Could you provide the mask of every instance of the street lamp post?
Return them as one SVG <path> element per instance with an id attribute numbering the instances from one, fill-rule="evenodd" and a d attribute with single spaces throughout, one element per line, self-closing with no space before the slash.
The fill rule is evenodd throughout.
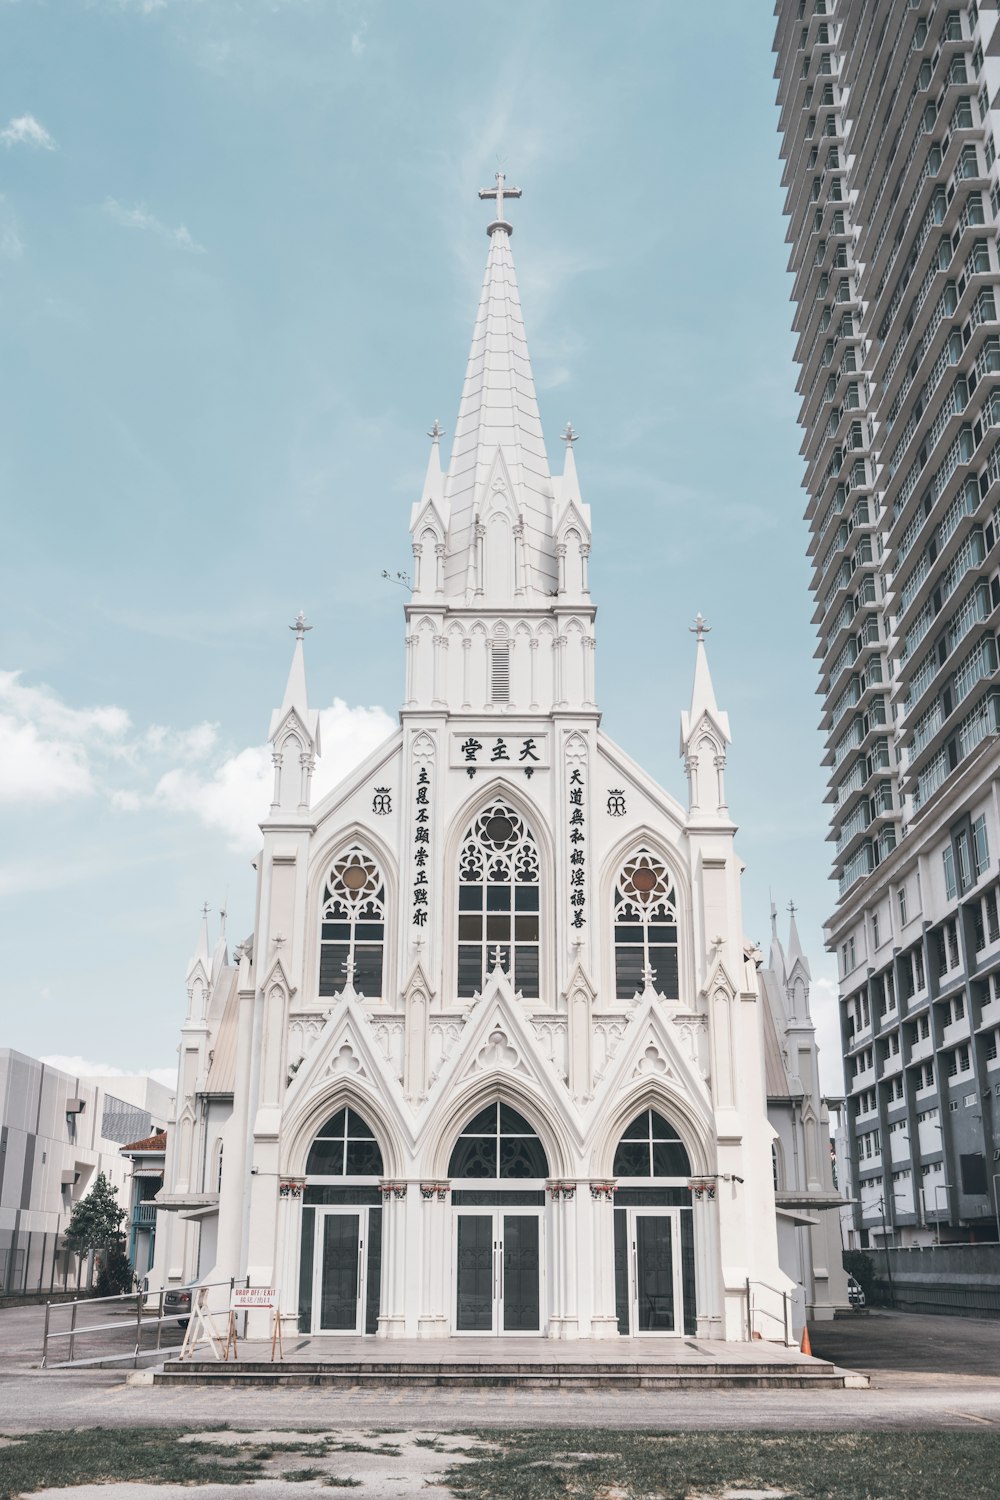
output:
<path id="1" fill-rule="evenodd" d="M 885 1197 L 883 1193 L 878 1201 L 882 1224 L 883 1236 L 883 1249 L 885 1257 L 887 1276 L 889 1287 L 890 1306 L 894 1306 L 894 1288 L 891 1263 L 889 1257 L 889 1247 L 887 1243 L 887 1230 L 885 1208 Z"/>

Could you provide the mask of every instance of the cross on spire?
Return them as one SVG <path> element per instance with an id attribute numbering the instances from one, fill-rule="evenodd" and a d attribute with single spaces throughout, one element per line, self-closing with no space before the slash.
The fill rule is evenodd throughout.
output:
<path id="1" fill-rule="evenodd" d="M 564 441 L 567 445 L 571 445 L 577 441 L 579 434 L 576 433 L 571 422 L 568 422 L 560 435 L 562 441 Z"/>
<path id="2" fill-rule="evenodd" d="M 438 419 L 435 419 L 428 434 L 436 445 L 445 433 L 445 430 Z"/>
<path id="3" fill-rule="evenodd" d="M 509 188 L 505 186 L 505 174 L 498 169 L 495 175 L 495 187 L 479 190 L 479 196 L 480 200 L 495 199 L 496 207 L 496 217 L 487 227 L 488 234 L 492 234 L 497 229 L 504 229 L 508 234 L 512 233 L 512 225 L 504 218 L 504 200 L 510 198 L 520 198 L 523 191 L 519 188 Z"/>
<path id="4" fill-rule="evenodd" d="M 793 919 L 798 908 L 797 907 L 793 900 L 790 900 L 786 908 Z"/>
<path id="5" fill-rule="evenodd" d="M 695 634 L 699 642 L 703 641 L 706 634 L 710 632 L 711 628 L 704 616 L 699 611 L 693 623 L 689 628 L 690 632 Z"/>
<path id="6" fill-rule="evenodd" d="M 302 640 L 306 632 L 311 630 L 313 627 L 306 623 L 304 612 L 300 609 L 298 613 L 295 622 L 288 627 L 296 633 L 297 639 Z"/>
<path id="7" fill-rule="evenodd" d="M 201 909 L 201 914 L 205 920 L 209 914 L 211 910 L 206 900 Z"/>

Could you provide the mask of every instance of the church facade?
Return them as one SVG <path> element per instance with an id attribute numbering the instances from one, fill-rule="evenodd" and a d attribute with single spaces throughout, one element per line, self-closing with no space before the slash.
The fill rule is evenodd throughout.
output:
<path id="1" fill-rule="evenodd" d="M 739 863 L 724 785 L 730 724 L 714 699 L 701 618 L 696 624 L 693 699 L 680 718 L 687 801 L 668 795 L 601 730 L 595 683 L 595 607 L 589 590 L 590 514 L 578 487 L 572 429 L 566 428 L 562 473 L 550 473 L 522 320 L 502 176 L 498 178 L 487 265 L 449 463 L 444 468 L 436 422 L 423 492 L 412 508 L 413 591 L 405 607 L 405 694 L 398 732 L 321 802 L 310 797 L 320 724 L 307 698 L 301 616 L 286 693 L 272 720 L 274 802 L 262 828 L 254 934 L 232 957 L 204 937 L 188 971 L 188 1012 L 181 1036 L 177 1114 L 170 1133 L 153 1283 L 240 1276 L 280 1290 L 282 1319 L 303 1333 L 394 1337 L 695 1335 L 728 1340 L 780 1336 L 781 1293 L 791 1285 L 779 1269 L 760 992 L 743 937 Z"/>

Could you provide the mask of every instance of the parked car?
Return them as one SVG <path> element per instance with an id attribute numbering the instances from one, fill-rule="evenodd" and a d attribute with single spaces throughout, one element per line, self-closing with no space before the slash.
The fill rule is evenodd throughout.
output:
<path id="1" fill-rule="evenodd" d="M 866 1304 L 865 1294 L 860 1284 L 853 1275 L 848 1274 L 848 1295 L 851 1306 L 855 1308 L 864 1308 Z"/>
<path id="2" fill-rule="evenodd" d="M 163 1317 L 176 1317 L 178 1327 L 185 1330 L 188 1325 L 194 1296 L 199 1284 L 196 1280 L 183 1286 L 167 1288 L 163 1294 Z"/>

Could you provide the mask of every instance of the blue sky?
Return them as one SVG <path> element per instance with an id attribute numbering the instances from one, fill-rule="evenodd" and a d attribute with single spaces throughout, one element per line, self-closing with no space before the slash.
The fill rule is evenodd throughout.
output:
<path id="1" fill-rule="evenodd" d="M 744 860 L 746 933 L 766 940 L 769 900 L 797 900 L 832 1060 L 832 962 L 821 955 L 821 920 L 832 906 L 804 529 L 769 6 L 722 0 L 710 6 L 509 2 L 501 7 L 442 0 L 160 0 L 0 0 L 0 482 L 4 519 L 0 701 L 0 895 L 7 1045 L 129 1069 L 172 1067 L 200 904 L 228 908 L 231 937 L 252 926 L 251 817 L 270 709 L 281 699 L 297 609 L 308 613 L 310 698 L 327 709 L 325 779 L 387 729 L 402 689 L 402 595 L 378 575 L 408 565 L 407 517 L 425 468 L 430 421 L 453 427 L 486 250 L 486 212 L 475 196 L 500 164 L 522 188 L 513 246 L 551 459 L 567 419 L 581 433 L 575 458 L 595 525 L 591 586 L 599 604 L 598 683 L 606 730 L 679 796 L 678 714 L 690 690 L 693 614 L 705 612 L 717 695 L 733 721 L 729 790 Z"/>

